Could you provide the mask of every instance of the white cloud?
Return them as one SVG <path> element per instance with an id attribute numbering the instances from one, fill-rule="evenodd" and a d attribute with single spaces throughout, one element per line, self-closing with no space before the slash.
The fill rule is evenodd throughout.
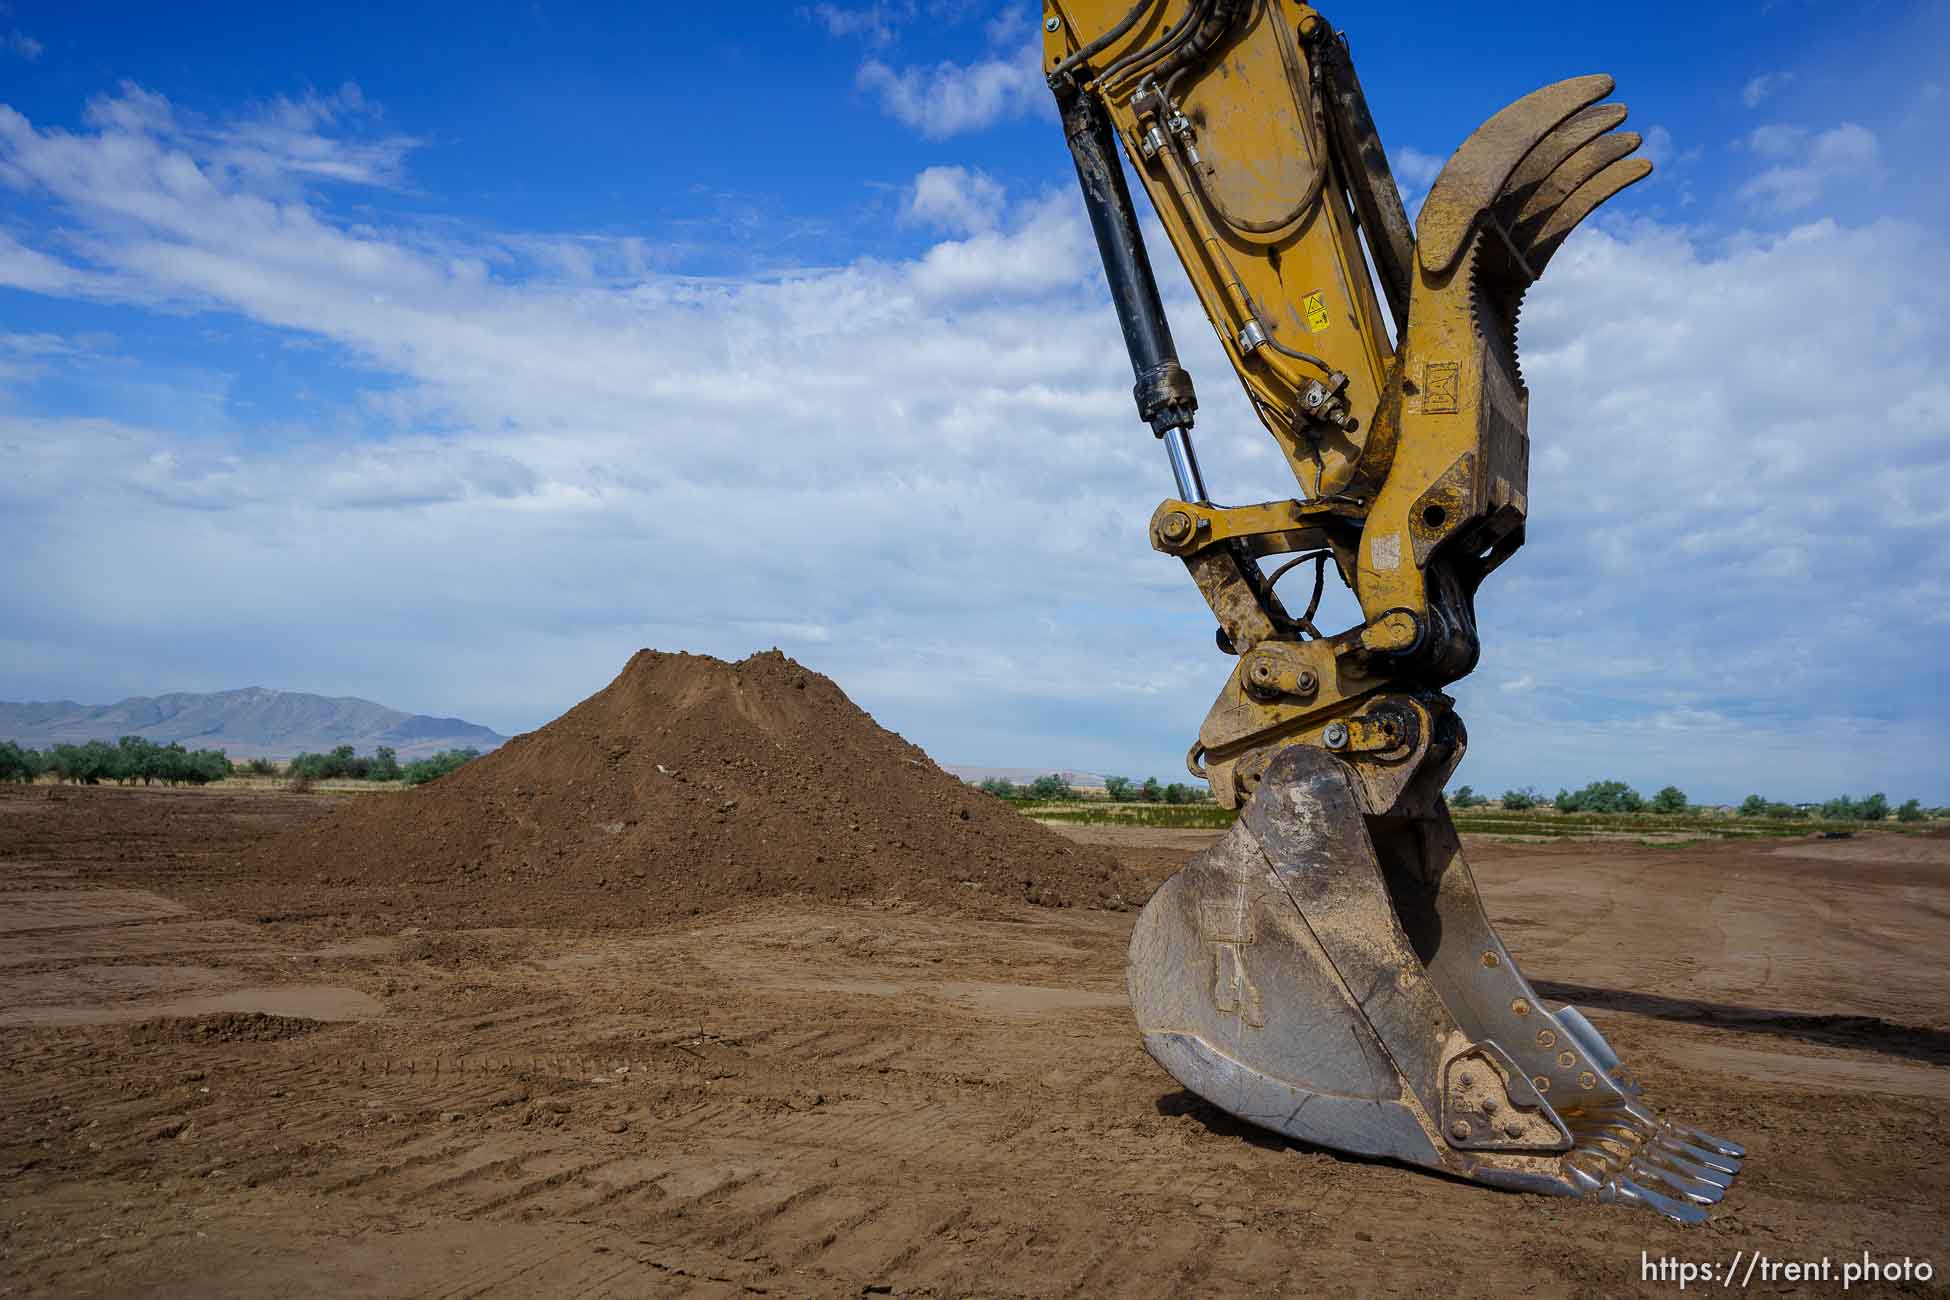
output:
<path id="1" fill-rule="evenodd" d="M 888 4 L 884 3 L 856 6 L 821 3 L 813 6 L 807 13 L 832 35 L 838 37 L 863 37 L 877 44 L 883 44 L 892 40 L 900 24 L 914 16 L 915 6 L 911 3 Z"/>
<path id="2" fill-rule="evenodd" d="M 1006 204 L 1006 192 L 1001 183 L 984 173 L 958 166 L 936 166 L 925 169 L 917 177 L 903 200 L 902 220 L 925 224 L 939 230 L 965 235 L 991 231 L 997 228 Z"/>
<path id="3" fill-rule="evenodd" d="M 1749 109 L 1757 108 L 1777 91 L 1794 79 L 1792 73 L 1778 72 L 1758 75 L 1746 82 L 1741 91 L 1742 102 Z"/>
<path id="4" fill-rule="evenodd" d="M 914 257 L 739 280 L 659 275 L 654 252 L 579 272 L 542 237 L 429 239 L 348 219 L 284 168 L 234 166 L 235 124 L 188 124 L 155 97 L 128 92 L 73 134 L 0 115 L 0 177 L 40 211 L 26 242 L 0 246 L 0 270 L 36 292 L 221 311 L 333 346 L 373 378 L 372 409 L 400 426 L 384 436 L 256 427 L 191 433 L 158 417 L 104 421 L 0 411 L 0 609 L 0 695 L 230 686 L 277 669 L 283 686 L 355 693 L 516 729 L 541 722 L 604 682 L 638 644 L 738 655 L 777 638 L 945 760 L 1169 772 L 1225 675 L 1205 610 L 1180 568 L 1148 550 L 1144 522 L 1169 483 L 1156 445 L 1131 411 L 1129 372 L 1078 204 L 1068 190 L 1004 202 L 973 173 L 933 183 L 926 217 L 958 232 Z M 1585 231 L 1562 251 L 1523 315 L 1534 441 L 1530 545 L 1485 585 L 1483 666 L 1458 688 L 1476 746 L 1462 777 L 1483 786 L 1678 779 L 1700 798 L 1729 781 L 1787 795 L 1880 785 L 1942 803 L 1943 695 L 1928 684 L 1950 649 L 1950 487 L 1945 388 L 1928 361 L 1950 345 L 1934 296 L 1947 256 L 1924 229 L 1891 220 L 1858 230 L 1820 221 L 1722 244 L 1654 222 Z M 1161 245 L 1156 256 L 1200 398 L 1200 449 L 1220 497 L 1247 501 L 1293 490 Z M 332 156 L 342 119 L 317 113 L 269 156 Z"/>
<path id="5" fill-rule="evenodd" d="M 884 109 L 897 120 L 933 139 L 990 126 L 1001 120 L 1024 115 L 1049 95 L 1034 63 L 1026 67 L 1021 59 L 990 57 L 965 65 L 944 60 L 930 68 L 910 66 L 897 70 L 877 59 L 868 60 L 859 70 L 859 85 L 878 94 Z"/>
<path id="6" fill-rule="evenodd" d="M 1426 191 L 1446 163 L 1446 159 L 1408 146 L 1395 152 L 1392 161 L 1392 170 L 1398 181 L 1406 188 Z"/>
<path id="7" fill-rule="evenodd" d="M 1796 126 L 1772 124 L 1759 127 L 1747 137 L 1747 148 L 1757 157 L 1774 162 L 1743 185 L 1738 197 L 1773 213 L 1793 213 L 1815 204 L 1834 182 L 1864 177 L 1874 173 L 1880 153 L 1875 135 L 1861 125 L 1846 123 L 1818 133 Z"/>
<path id="8" fill-rule="evenodd" d="M 1655 124 L 1647 127 L 1643 134 L 1643 141 L 1638 153 L 1657 167 L 1662 167 L 1668 164 L 1674 156 L 1674 143 L 1670 131 L 1664 126 Z"/>
<path id="9" fill-rule="evenodd" d="M 1052 113 L 1050 93 L 1041 69 L 1041 31 L 1018 10 L 1007 10 L 987 25 L 988 56 L 966 63 L 944 60 L 930 66 L 908 65 L 897 68 L 878 58 L 867 59 L 858 70 L 858 85 L 878 96 L 884 110 L 898 121 L 933 139 L 979 129 L 1032 112 Z"/>

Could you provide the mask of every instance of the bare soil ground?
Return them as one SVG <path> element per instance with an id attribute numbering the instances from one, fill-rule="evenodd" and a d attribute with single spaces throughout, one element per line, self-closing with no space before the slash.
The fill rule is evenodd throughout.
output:
<path id="1" fill-rule="evenodd" d="M 613 883 L 536 879 L 534 909 L 499 889 L 456 930 L 412 891 L 271 881 L 240 866 L 267 837 L 325 825 L 326 797 L 39 789 L 0 795 L 0 1294 L 215 1296 L 853 1295 L 1671 1294 L 1674 1285 L 1641 1281 L 1641 1252 L 1726 1263 L 1738 1250 L 1796 1259 L 1910 1256 L 1949 1269 L 1950 1136 L 1941 1118 L 1950 1096 L 1950 840 L 1869 836 L 1829 844 L 1470 845 L 1491 913 L 1543 993 L 1580 1002 L 1633 1063 L 1663 1110 L 1748 1144 L 1748 1170 L 1707 1229 L 1681 1230 L 1640 1211 L 1502 1193 L 1285 1143 L 1240 1126 L 1181 1092 L 1138 1048 L 1121 989 L 1130 912 L 1030 906 L 960 917 L 908 903 L 770 898 L 644 928 L 615 925 Z M 1206 837 L 1116 832 L 1102 839 L 1125 867 L 1159 880 Z"/>

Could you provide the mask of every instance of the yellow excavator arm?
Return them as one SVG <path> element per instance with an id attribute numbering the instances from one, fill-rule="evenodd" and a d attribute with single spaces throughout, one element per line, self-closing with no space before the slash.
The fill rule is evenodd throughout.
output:
<path id="1" fill-rule="evenodd" d="M 1437 688 L 1469 672 L 1478 657 L 1472 596 L 1483 576 L 1521 544 L 1527 501 L 1527 397 L 1516 362 L 1516 313 L 1523 294 L 1577 220 L 1651 168 L 1628 158 L 1639 137 L 1617 131 L 1624 107 L 1597 104 L 1613 87 L 1604 75 L 1562 81 L 1514 103 L 1472 135 L 1436 180 L 1412 234 L 1344 40 L 1312 6 L 1280 0 L 1053 0 L 1044 17 L 1046 62 L 1136 369 L 1139 413 L 1168 444 L 1179 492 L 1153 519 L 1153 545 L 1185 560 L 1218 619 L 1222 642 L 1241 662 L 1201 734 L 1192 765 L 1229 807 L 1247 796 L 1271 751 L 1312 720 L 1321 734 L 1356 701 L 1392 682 Z M 1190 436 L 1197 400 L 1175 354 L 1117 156 L 1122 146 L 1253 405 L 1290 466 L 1300 489 L 1296 499 L 1225 509 L 1209 502 Z M 1257 561 L 1292 552 L 1329 559 L 1362 605 L 1364 623 L 1330 638 L 1286 610 Z"/>
<path id="2" fill-rule="evenodd" d="M 1182 560 L 1217 618 L 1219 647 L 1238 659 L 1187 760 L 1224 806 L 1243 808 L 1233 831 L 1159 888 L 1134 928 L 1128 981 L 1147 1050 L 1184 1085 L 1233 1113 L 1301 1140 L 1418 1163 L 1496 1186 L 1642 1203 L 1680 1221 L 1699 1222 L 1740 1169 L 1740 1148 L 1655 1115 L 1631 1074 L 1586 1017 L 1539 1001 L 1484 915 L 1441 793 L 1467 742 L 1443 688 L 1475 667 L 1477 584 L 1522 544 L 1528 503 L 1528 398 L 1516 357 L 1520 301 L 1574 227 L 1602 202 L 1650 171 L 1603 74 L 1558 81 L 1501 110 L 1466 140 L 1432 183 L 1412 232 L 1343 37 L 1312 5 L 1283 0 L 1047 0 L 1043 56 L 1132 364 L 1139 416 L 1166 445 L 1177 491 L 1151 519 L 1153 547 Z M 1177 354 L 1124 174 L 1128 158 L 1253 406 L 1299 486 L 1293 499 L 1229 506 L 1211 502 L 1191 439 L 1198 398 Z M 1361 623 L 1328 635 L 1314 624 L 1329 564 L 1360 602 Z M 1284 572 L 1311 559 L 1315 586 L 1305 613 L 1290 612 L 1275 590 Z"/>

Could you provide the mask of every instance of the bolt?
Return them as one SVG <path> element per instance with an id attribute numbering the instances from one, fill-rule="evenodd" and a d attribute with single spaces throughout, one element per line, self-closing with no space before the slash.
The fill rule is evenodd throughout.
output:
<path id="1" fill-rule="evenodd" d="M 1513 999 L 1511 1006 L 1512 1013 L 1518 1016 L 1527 1016 L 1530 1011 L 1530 1007 L 1526 1000 L 1522 998 Z"/>
<path id="2" fill-rule="evenodd" d="M 1059 17 L 1052 15 L 1046 19 L 1044 25 L 1046 32 L 1054 33 L 1060 29 L 1061 25 L 1061 21 Z"/>
<path id="3" fill-rule="evenodd" d="M 1508 1137 L 1515 1138 L 1520 1137 L 1523 1132 L 1523 1124 L 1518 1120 L 1514 1118 L 1504 1124 L 1504 1132 Z"/>
<path id="4" fill-rule="evenodd" d="M 1471 1130 L 1468 1121 L 1463 1119 L 1457 1119 L 1451 1126 L 1450 1131 L 1453 1138 L 1458 1141 L 1468 1140 Z"/>
<path id="5" fill-rule="evenodd" d="M 1586 1071 L 1580 1074 L 1579 1082 L 1582 1088 L 1588 1090 L 1595 1088 L 1596 1080 L 1594 1072 Z"/>
<path id="6" fill-rule="evenodd" d="M 1192 527 L 1191 518 L 1182 511 L 1172 511 L 1160 522 L 1160 532 L 1167 540 L 1176 541 L 1182 540 L 1190 534 Z"/>
<path id="7" fill-rule="evenodd" d="M 1573 1052 L 1567 1050 L 1559 1054 L 1556 1059 L 1559 1066 L 1565 1069 L 1569 1069 L 1575 1066 L 1577 1058 Z"/>
<path id="8" fill-rule="evenodd" d="M 1549 1029 L 1540 1029 L 1537 1034 L 1536 1041 L 1540 1047 L 1549 1048 L 1555 1045 L 1556 1037 L 1553 1031 Z"/>
<path id="9" fill-rule="evenodd" d="M 1256 661 L 1251 670 L 1251 674 L 1254 680 L 1263 683 L 1271 682 L 1275 676 L 1277 671 L 1274 665 L 1264 660 Z"/>
<path id="10" fill-rule="evenodd" d="M 1496 968 L 1500 963 L 1500 959 L 1497 953 L 1492 950 L 1487 950 L 1482 954 L 1481 963 L 1485 968 Z"/>
<path id="11" fill-rule="evenodd" d="M 1474 1087 L 1474 1077 L 1465 1071 L 1458 1074 L 1458 1082 L 1461 1087 L 1466 1088 Z"/>
<path id="12" fill-rule="evenodd" d="M 1315 673 L 1309 669 L 1301 669 L 1297 676 L 1297 686 L 1300 693 L 1305 694 L 1311 694 L 1317 689 L 1318 679 Z"/>
<path id="13" fill-rule="evenodd" d="M 1481 1109 L 1487 1114 L 1493 1114 L 1499 1109 L 1500 1103 L 1495 1097 L 1484 1098 Z"/>
<path id="14" fill-rule="evenodd" d="M 1541 1074 L 1533 1077 L 1532 1082 L 1535 1090 L 1541 1094 L 1549 1091 L 1552 1082 L 1548 1076 Z"/>
<path id="15" fill-rule="evenodd" d="M 1338 722 L 1330 724 L 1324 731 L 1322 739 L 1326 747 L 1332 750 L 1344 749 L 1349 744 L 1349 734 L 1348 729 L 1344 724 Z"/>

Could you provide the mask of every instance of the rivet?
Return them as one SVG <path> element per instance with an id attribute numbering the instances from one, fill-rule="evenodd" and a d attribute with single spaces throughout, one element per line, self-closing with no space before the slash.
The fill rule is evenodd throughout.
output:
<path id="1" fill-rule="evenodd" d="M 1450 1132 L 1456 1140 L 1466 1140 L 1470 1135 L 1470 1126 L 1467 1120 L 1457 1119 L 1451 1126 Z"/>
<path id="2" fill-rule="evenodd" d="M 1487 1114 L 1493 1114 L 1500 1108 L 1500 1104 L 1495 1097 L 1484 1098 L 1482 1105 L 1482 1110 Z"/>
<path id="3" fill-rule="evenodd" d="M 1536 1041 L 1540 1047 L 1549 1048 L 1555 1045 L 1556 1037 L 1553 1031 L 1549 1029 L 1540 1029 L 1537 1034 Z"/>
<path id="4" fill-rule="evenodd" d="M 1597 1081 L 1595 1074 L 1589 1071 L 1586 1071 L 1580 1074 L 1580 1083 L 1581 1087 L 1587 1090 L 1593 1089 Z"/>
<path id="5" fill-rule="evenodd" d="M 1493 968 L 1499 965 L 1500 960 L 1497 953 L 1493 951 L 1485 951 L 1481 957 L 1482 965 L 1486 968 Z"/>
<path id="6" fill-rule="evenodd" d="M 1530 1011 L 1530 1006 L 1526 1000 L 1522 998 L 1513 999 L 1511 1006 L 1512 1013 L 1518 1016 L 1527 1016 Z"/>
<path id="7" fill-rule="evenodd" d="M 1465 1071 L 1458 1074 L 1458 1083 L 1464 1088 L 1469 1088 L 1474 1086 L 1474 1077 Z"/>
<path id="8" fill-rule="evenodd" d="M 1551 1084 L 1550 1077 L 1541 1074 L 1533 1077 L 1532 1082 L 1535 1089 L 1541 1094 L 1549 1091 Z"/>
<path id="9" fill-rule="evenodd" d="M 1513 1118 L 1504 1124 L 1504 1131 L 1506 1135 L 1512 1138 L 1520 1137 L 1523 1132 L 1523 1126 L 1521 1122 Z"/>
<path id="10" fill-rule="evenodd" d="M 1559 1066 L 1565 1069 L 1569 1069 L 1576 1065 L 1576 1054 L 1568 1050 L 1558 1054 L 1556 1059 Z"/>

